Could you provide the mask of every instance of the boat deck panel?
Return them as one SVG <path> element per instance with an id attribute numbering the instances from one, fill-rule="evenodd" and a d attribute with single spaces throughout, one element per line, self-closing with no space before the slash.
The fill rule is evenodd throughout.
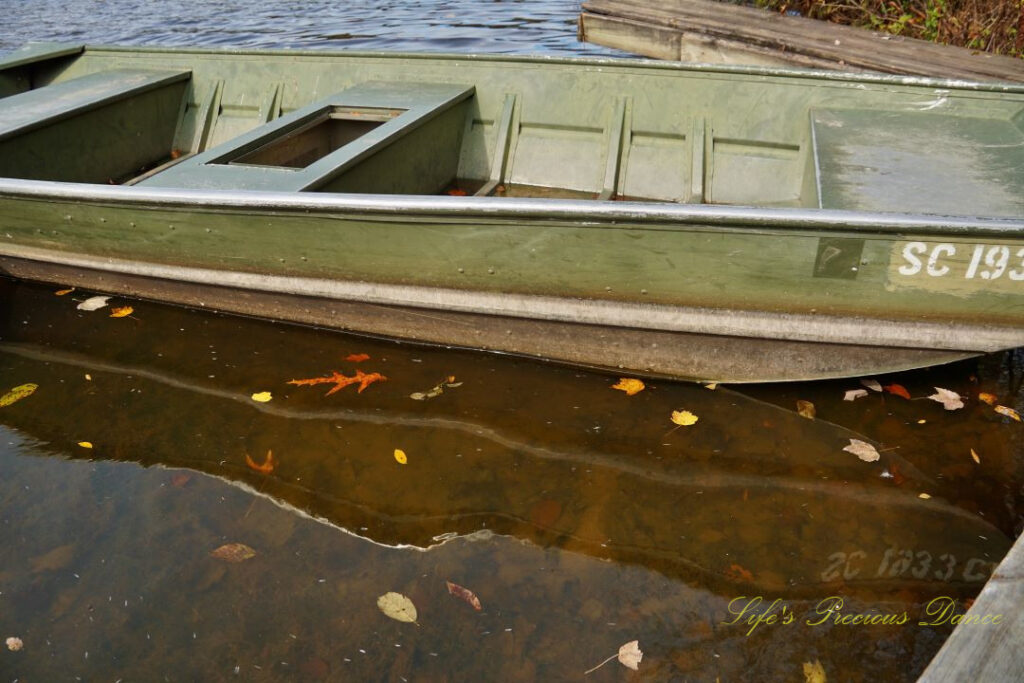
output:
<path id="1" fill-rule="evenodd" d="M 442 186 L 454 178 L 458 157 L 458 140 L 447 141 L 446 150 L 437 149 L 444 138 L 440 131 L 430 131 L 430 124 L 472 96 L 474 86 L 430 83 L 367 82 L 336 93 L 262 125 L 139 183 L 159 187 L 280 191 L 325 190 L 340 191 L 367 191 L 360 188 L 346 186 L 343 177 L 349 177 L 349 185 L 365 182 L 357 176 L 362 165 L 403 138 L 407 140 L 399 165 L 391 168 L 390 181 L 399 176 L 410 181 L 412 175 L 428 184 Z M 288 139 L 295 140 L 318 123 L 328 122 L 337 116 L 329 112 L 342 109 L 350 113 L 364 111 L 371 117 L 362 122 L 350 121 L 360 131 L 334 150 L 320 150 L 318 158 L 289 158 Z M 416 166 L 418 156 L 436 160 L 447 169 L 434 174 Z M 461 136 L 465 118 L 459 115 L 454 122 L 457 136 Z M 377 175 L 378 185 L 389 179 L 387 175 Z M 444 176 L 442 180 L 432 179 L 431 174 Z M 387 194 L 387 188 L 376 190 Z"/>
<path id="2" fill-rule="evenodd" d="M 1024 214 L 1024 132 L 1010 121 L 907 111 L 845 110 L 816 109 L 811 112 L 818 185 L 821 208 L 888 211 L 933 214 L 1019 217 Z"/>

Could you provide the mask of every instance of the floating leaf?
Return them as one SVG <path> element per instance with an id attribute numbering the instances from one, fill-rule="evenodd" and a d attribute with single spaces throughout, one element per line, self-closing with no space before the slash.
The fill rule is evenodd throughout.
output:
<path id="1" fill-rule="evenodd" d="M 126 317 L 132 314 L 135 310 L 130 306 L 119 307 L 113 308 L 109 316 L 109 317 L 114 318 L 119 318 Z"/>
<path id="2" fill-rule="evenodd" d="M 991 393 L 981 392 L 978 396 L 979 400 L 989 405 L 995 405 L 997 400 L 997 396 Z"/>
<path id="3" fill-rule="evenodd" d="M 976 451 L 972 448 L 969 450 L 973 460 L 978 464 L 980 464 L 980 458 Z"/>
<path id="4" fill-rule="evenodd" d="M 110 296 L 93 296 L 83 301 L 77 305 L 77 309 L 85 311 L 94 311 L 106 306 Z"/>
<path id="5" fill-rule="evenodd" d="M 612 660 L 617 658 L 620 663 L 632 670 L 637 670 L 643 654 L 638 645 L 638 641 L 634 640 L 622 645 L 619 649 L 618 653 L 609 657 L 602 662 L 584 673 L 586 675 L 600 668 Z"/>
<path id="6" fill-rule="evenodd" d="M 803 663 L 803 672 L 805 679 L 805 683 L 826 683 L 826 675 L 823 667 L 819 660 L 815 660 L 814 662 L 807 662 Z"/>
<path id="7" fill-rule="evenodd" d="M 754 577 L 751 572 L 740 565 L 734 563 L 724 572 L 727 578 L 734 581 L 752 583 L 754 582 Z"/>
<path id="8" fill-rule="evenodd" d="M 797 400 L 796 405 L 798 414 L 809 419 L 814 419 L 816 415 L 816 410 L 814 404 L 808 401 L 802 400 Z"/>
<path id="9" fill-rule="evenodd" d="M 849 390 L 845 392 L 843 400 L 846 401 L 854 401 L 859 398 L 864 397 L 868 395 L 868 391 L 864 389 L 855 389 L 853 390 Z"/>
<path id="10" fill-rule="evenodd" d="M 861 379 L 860 382 L 863 386 L 871 390 L 879 393 L 883 391 L 881 384 L 877 381 L 873 379 Z"/>
<path id="11" fill-rule="evenodd" d="M 611 388 L 625 392 L 628 396 L 632 396 L 645 389 L 645 385 L 641 380 L 632 378 L 622 378 Z"/>
<path id="12" fill-rule="evenodd" d="M 379 597 L 377 601 L 378 608 L 387 616 L 398 621 L 408 623 L 416 623 L 417 619 L 417 611 L 415 606 L 409 598 L 401 594 L 394 592 L 388 592 Z"/>
<path id="13" fill-rule="evenodd" d="M 691 412 L 684 410 L 674 411 L 671 414 L 671 421 L 677 425 L 682 426 L 689 426 L 694 424 L 700 419 Z"/>
<path id="14" fill-rule="evenodd" d="M 53 293 L 57 296 L 64 296 L 75 291 L 74 287 L 58 290 Z"/>
<path id="15" fill-rule="evenodd" d="M 880 455 L 874 446 L 866 442 L 856 439 L 850 438 L 850 444 L 843 448 L 844 451 L 852 453 L 865 462 L 873 462 L 880 460 Z"/>
<path id="16" fill-rule="evenodd" d="M 704 389 L 705 388 L 709 390 L 716 390 L 718 385 L 717 383 L 709 383 L 704 385 Z"/>
<path id="17" fill-rule="evenodd" d="M 0 397 L 0 407 L 5 407 L 31 395 L 38 389 L 38 385 L 34 383 L 27 383 L 15 387 Z"/>
<path id="18" fill-rule="evenodd" d="M 1011 408 L 1001 405 L 997 405 L 994 409 L 995 412 L 999 414 L 1010 418 L 1018 422 L 1022 421 L 1020 416 L 1018 412 Z"/>
<path id="19" fill-rule="evenodd" d="M 77 442 L 77 445 L 83 448 L 89 449 L 93 449 L 93 445 L 91 442 L 85 441 L 79 441 L 81 442 Z"/>
<path id="20" fill-rule="evenodd" d="M 84 377 L 87 381 L 91 381 L 92 379 L 91 375 L 87 373 L 84 376 Z"/>
<path id="21" fill-rule="evenodd" d="M 264 391 L 260 392 L 252 393 L 251 397 L 253 401 L 264 403 L 272 400 L 272 393 L 269 391 Z"/>
<path id="22" fill-rule="evenodd" d="M 351 354 L 347 356 L 345 360 L 350 362 L 359 363 L 370 359 L 370 355 L 363 353 L 359 353 L 357 354 Z"/>
<path id="23" fill-rule="evenodd" d="M 443 394 L 446 388 L 456 388 L 462 385 L 462 382 L 455 382 L 455 375 L 448 376 L 433 387 L 425 392 L 415 392 L 409 395 L 411 399 L 418 400 L 427 400 Z"/>
<path id="24" fill-rule="evenodd" d="M 457 597 L 464 601 L 478 611 L 482 610 L 482 606 L 479 599 L 472 591 L 449 581 L 445 581 L 449 594 Z"/>
<path id="25" fill-rule="evenodd" d="M 407 455 L 403 450 L 399 449 L 394 449 L 394 458 L 398 463 L 403 465 L 407 464 Z"/>
<path id="26" fill-rule="evenodd" d="M 247 453 L 245 456 L 247 466 L 252 469 L 263 474 L 270 474 L 274 469 L 274 459 L 271 450 L 268 450 L 264 462 L 261 464 L 257 464 Z"/>
<path id="27" fill-rule="evenodd" d="M 901 385 L 893 383 L 884 387 L 885 391 L 891 394 L 902 397 L 909 400 L 911 396 L 907 389 Z"/>
<path id="28" fill-rule="evenodd" d="M 20 638 L 16 637 L 8 637 L 5 642 L 8 649 L 13 652 L 20 651 L 23 647 L 23 642 Z"/>
<path id="29" fill-rule="evenodd" d="M 336 371 L 332 371 L 332 375 L 324 377 L 305 379 L 293 379 L 286 383 L 301 386 L 308 386 L 320 384 L 336 384 L 324 396 L 328 396 L 351 384 L 359 384 L 358 393 L 362 393 L 370 384 L 380 381 L 387 381 L 386 377 L 378 373 L 364 373 L 360 370 L 356 370 L 354 376 L 346 376 Z"/>
<path id="30" fill-rule="evenodd" d="M 187 473 L 177 473 L 172 477 L 171 482 L 172 486 L 177 488 L 181 488 L 185 486 L 191 479 L 191 475 Z"/>
<path id="31" fill-rule="evenodd" d="M 946 410 L 956 410 L 964 407 L 963 401 L 961 396 L 955 392 L 938 387 L 934 387 L 937 393 L 927 397 L 942 404 Z"/>
<path id="32" fill-rule="evenodd" d="M 450 196 L 467 196 L 467 191 L 457 188 L 446 190 L 446 194 Z"/>
<path id="33" fill-rule="evenodd" d="M 234 563 L 239 563 L 256 556 L 256 552 L 250 547 L 242 543 L 231 543 L 220 546 L 209 553 L 214 558 Z"/>
<path id="34" fill-rule="evenodd" d="M 930 494 L 925 493 L 921 493 L 917 496 L 921 499 L 927 500 L 931 498 Z"/>

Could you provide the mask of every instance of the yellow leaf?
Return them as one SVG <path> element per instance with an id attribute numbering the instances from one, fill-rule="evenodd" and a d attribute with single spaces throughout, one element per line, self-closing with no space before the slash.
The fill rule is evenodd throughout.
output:
<path id="1" fill-rule="evenodd" d="M 251 395 L 252 400 L 263 403 L 268 402 L 272 399 L 272 394 L 268 391 L 264 391 L 262 392 L 258 392 Z"/>
<path id="2" fill-rule="evenodd" d="M 695 424 L 699 418 L 691 412 L 684 410 L 674 411 L 671 414 L 671 421 L 680 426 L 689 426 Z"/>
<path id="3" fill-rule="evenodd" d="M 88 449 L 92 449 L 94 445 L 90 442 L 86 441 L 81 441 L 76 444 L 80 446 L 80 447 Z"/>
<path id="4" fill-rule="evenodd" d="M 927 500 L 931 498 L 930 494 L 924 493 L 920 493 L 918 497 L 921 499 Z"/>
<path id="5" fill-rule="evenodd" d="M 641 380 L 632 378 L 622 378 L 611 388 L 625 392 L 627 395 L 632 396 L 645 389 L 645 385 Z"/>
<path id="6" fill-rule="evenodd" d="M 400 449 L 394 449 L 394 458 L 398 463 L 403 465 L 407 464 L 407 457 L 404 451 Z"/>
<path id="7" fill-rule="evenodd" d="M 970 451 L 972 458 L 976 463 L 980 464 L 980 458 L 976 451 L 972 448 L 971 447 Z"/>
<path id="8" fill-rule="evenodd" d="M 378 598 L 377 603 L 379 609 L 387 616 L 398 621 L 408 623 L 416 623 L 417 617 L 417 611 L 415 606 L 409 598 L 401 594 L 394 592 L 388 592 Z"/>
<path id="9" fill-rule="evenodd" d="M 704 388 L 711 390 L 716 390 L 718 385 L 718 384 L 713 382 L 704 385 Z"/>
<path id="10" fill-rule="evenodd" d="M 126 317 L 132 314 L 135 310 L 130 306 L 125 306 L 121 307 L 112 308 L 109 317 L 115 318 L 119 318 Z"/>
<path id="11" fill-rule="evenodd" d="M 87 373 L 84 376 L 87 381 L 91 381 L 92 379 L 91 375 Z"/>
<path id="12" fill-rule="evenodd" d="M 850 438 L 850 444 L 841 450 L 852 453 L 864 462 L 874 462 L 880 460 L 880 455 L 874 446 L 861 440 Z"/>
<path id="13" fill-rule="evenodd" d="M 803 672 L 805 679 L 805 683 L 826 683 L 826 675 L 823 667 L 819 660 L 815 660 L 814 662 L 807 662 L 803 663 Z"/>
<path id="14" fill-rule="evenodd" d="M 76 289 L 73 287 L 70 288 L 62 289 L 55 292 L 56 297 L 57 296 L 63 296 L 73 292 Z"/>
<path id="15" fill-rule="evenodd" d="M 1020 416 L 1018 412 L 1011 408 L 1001 405 L 997 405 L 994 409 L 996 413 L 1009 417 L 1014 420 L 1018 422 L 1022 421 Z"/>
<path id="16" fill-rule="evenodd" d="M 34 393 L 39 385 L 32 383 L 27 383 L 13 388 L 1 397 L 0 395 L 0 407 L 4 407 L 12 404 Z"/>
<path id="17" fill-rule="evenodd" d="M 997 398 L 994 394 L 984 392 L 980 392 L 978 396 L 979 400 L 989 405 L 995 405 Z"/>
<path id="18" fill-rule="evenodd" d="M 808 401 L 802 400 L 798 400 L 796 403 L 798 414 L 806 418 L 811 419 L 815 419 L 816 412 L 814 404 Z"/>

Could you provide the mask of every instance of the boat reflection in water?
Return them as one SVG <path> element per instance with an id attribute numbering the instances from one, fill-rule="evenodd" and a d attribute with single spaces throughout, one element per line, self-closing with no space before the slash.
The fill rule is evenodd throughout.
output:
<path id="1" fill-rule="evenodd" d="M 633 397 L 610 389 L 616 378 L 507 356 L 429 348 L 139 302 L 125 319 L 75 309 L 91 292 L 55 297 L 52 288 L 1 279 L 0 358 L 6 385 L 38 383 L 36 394 L 0 411 L 6 445 L 0 448 L 9 486 L 7 524 L 19 499 L 38 515 L 0 533 L 18 552 L 0 563 L 14 615 L 46 634 L 84 618 L 88 604 L 124 600 L 127 616 L 112 631 L 164 624 L 161 638 L 185 648 L 137 649 L 113 655 L 110 671 L 229 671 L 238 661 L 278 677 L 397 676 L 518 679 L 577 676 L 628 639 L 639 638 L 647 655 L 641 669 L 659 675 L 795 677 L 804 660 L 821 659 L 830 670 L 913 678 L 938 647 L 950 628 L 914 626 L 923 605 L 939 595 L 959 600 L 974 596 L 1012 543 L 1007 534 L 964 505 L 934 493 L 949 485 L 889 449 L 871 464 L 841 450 L 850 440 L 867 436 L 724 389 L 657 381 Z M 911 623 L 852 627 L 801 624 L 827 596 L 843 596 L 846 611 L 909 615 Z M 758 595 L 797 614 L 796 626 L 760 626 L 752 635 L 728 613 Z M 421 609 L 421 627 L 412 633 L 376 612 L 375 597 L 391 589 L 409 594 Z M 288 380 L 379 372 L 388 380 L 325 395 L 332 385 L 296 386 Z M 214 546 L 250 538 L 258 557 L 235 567 L 208 558 Z M 485 602 L 482 615 L 454 608 L 442 585 L 447 578 L 471 587 Z M 299 631 L 300 654 L 262 643 L 269 633 Z M 669 415 L 685 408 L 700 417 L 694 426 L 675 426 Z M 67 587 L 52 569 L 73 569 L 85 578 Z M 186 637 L 198 622 L 208 632 L 206 645 Z M 256 470 L 272 451 L 272 472 Z"/>

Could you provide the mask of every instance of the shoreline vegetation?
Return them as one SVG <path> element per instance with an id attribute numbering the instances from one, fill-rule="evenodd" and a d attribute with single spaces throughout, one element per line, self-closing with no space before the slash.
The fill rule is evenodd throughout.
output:
<path id="1" fill-rule="evenodd" d="M 784 13 L 794 13 L 807 17 L 887 32 L 892 34 L 963 47 L 979 51 L 1024 58 L 1024 0 L 752 0 L 756 6 Z"/>

